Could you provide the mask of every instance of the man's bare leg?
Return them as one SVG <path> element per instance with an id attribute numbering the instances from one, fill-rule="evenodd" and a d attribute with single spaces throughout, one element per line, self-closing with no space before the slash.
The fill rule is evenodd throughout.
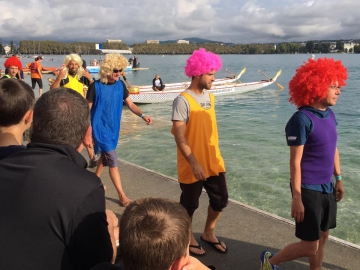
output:
<path id="1" fill-rule="evenodd" d="M 104 168 L 102 161 L 102 160 L 101 156 L 98 162 L 98 163 L 97 167 L 95 173 L 100 179 L 100 176 Z M 105 190 L 106 190 L 106 186 L 104 185 L 103 185 Z"/>
<path id="2" fill-rule="evenodd" d="M 119 167 L 109 167 L 109 171 L 110 177 L 118 193 L 119 199 L 121 205 L 125 206 L 131 202 L 131 200 L 127 198 L 122 188 L 120 174 L 118 168 Z"/>
<path id="3" fill-rule="evenodd" d="M 201 247 L 201 249 L 195 247 L 189 247 L 190 251 L 193 253 L 200 255 L 205 254 L 205 250 Z M 191 233 L 190 246 L 199 246 L 199 244 L 195 238 L 193 233 L 191 230 Z M 192 216 L 191 218 L 191 223 L 192 221 Z"/>
<path id="4" fill-rule="evenodd" d="M 39 88 L 39 97 L 41 97 L 42 93 L 42 89 Z"/>
<path id="5" fill-rule="evenodd" d="M 217 221 L 221 215 L 221 212 L 214 211 L 209 204 L 208 209 L 208 214 L 206 222 L 204 231 L 202 235 L 202 238 L 207 241 L 212 242 L 217 242 L 219 241 L 216 236 L 215 237 L 214 231 L 216 224 Z M 226 246 L 222 241 L 220 246 L 219 244 L 216 248 L 217 248 L 220 250 L 225 252 L 226 250 Z"/>

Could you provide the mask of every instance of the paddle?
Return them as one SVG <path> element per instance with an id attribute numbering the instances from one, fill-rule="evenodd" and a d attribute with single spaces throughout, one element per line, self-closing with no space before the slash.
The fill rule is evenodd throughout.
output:
<path id="1" fill-rule="evenodd" d="M 231 72 L 226 68 L 226 70 L 229 74 L 233 76 L 233 78 L 236 78 L 236 75 Z M 243 69 L 238 76 L 240 78 L 242 74 L 246 72 L 246 67 L 244 68 Z M 243 83 L 239 80 L 241 79 L 236 80 L 240 82 L 238 83 Z"/>
<path id="2" fill-rule="evenodd" d="M 281 69 L 280 69 L 275 76 L 274 79 L 271 78 L 260 70 L 257 71 L 266 77 L 270 80 L 274 81 L 274 82 L 282 91 L 284 88 L 285 87 L 275 81 L 276 80 L 279 75 L 280 77 L 281 71 Z"/>

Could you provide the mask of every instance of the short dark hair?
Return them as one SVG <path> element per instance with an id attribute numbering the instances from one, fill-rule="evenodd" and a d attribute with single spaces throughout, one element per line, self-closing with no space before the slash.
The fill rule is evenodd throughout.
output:
<path id="1" fill-rule="evenodd" d="M 154 269 L 161 270 L 168 270 L 174 262 L 182 257 L 186 256 L 187 249 L 190 241 L 190 228 L 191 224 L 190 219 L 185 209 L 179 203 L 163 198 L 143 198 L 131 202 L 126 208 L 122 216 L 120 223 L 120 247 L 125 269 L 138 270 L 150 270 Z"/>
<path id="2" fill-rule="evenodd" d="M 31 142 L 55 144 L 67 144 L 73 146 L 74 148 L 78 148 L 82 142 L 85 136 L 87 130 L 90 125 L 90 113 L 88 105 L 85 99 L 77 92 L 67 88 L 57 88 L 47 92 L 40 97 L 36 103 L 34 109 L 34 116 L 31 139 Z"/>
<path id="3" fill-rule="evenodd" d="M 0 127 L 7 127 L 18 124 L 22 120 L 25 115 L 27 111 L 33 109 L 35 101 L 35 97 L 34 93 L 32 89 L 29 85 L 24 82 L 11 78 L 8 78 L 0 80 Z"/>

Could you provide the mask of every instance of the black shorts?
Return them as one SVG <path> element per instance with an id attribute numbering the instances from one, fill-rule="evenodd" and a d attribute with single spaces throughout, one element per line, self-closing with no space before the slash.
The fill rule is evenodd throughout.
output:
<path id="1" fill-rule="evenodd" d="M 337 204 L 336 200 L 335 193 L 324 193 L 317 191 L 301 188 L 301 192 L 302 200 L 304 207 L 304 220 L 298 224 L 296 221 L 296 231 L 295 235 L 300 239 L 306 241 L 318 241 L 321 237 L 320 231 L 325 232 L 331 229 L 336 227 Z"/>
<path id="2" fill-rule="evenodd" d="M 180 199 L 180 203 L 187 211 L 189 216 L 192 217 L 195 211 L 199 205 L 199 199 L 201 195 L 203 186 L 206 191 L 208 195 L 211 208 L 216 212 L 220 212 L 227 206 L 228 202 L 228 193 L 226 181 L 226 173 L 220 173 L 219 176 L 211 176 L 205 181 L 198 181 L 194 183 L 190 184 L 186 184 L 180 183 L 180 187 L 182 191 Z"/>
<path id="3" fill-rule="evenodd" d="M 36 85 L 36 82 L 41 90 L 43 87 L 42 79 L 38 78 L 31 78 L 32 85 L 32 89 L 35 89 Z"/>

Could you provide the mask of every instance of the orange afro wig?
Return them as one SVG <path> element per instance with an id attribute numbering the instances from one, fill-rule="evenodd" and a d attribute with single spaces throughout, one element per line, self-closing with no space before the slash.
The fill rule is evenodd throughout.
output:
<path id="1" fill-rule="evenodd" d="M 340 61 L 335 61 L 334 59 L 324 58 L 320 58 L 317 60 L 310 59 L 297 69 L 295 75 L 289 83 L 289 94 L 290 96 L 289 101 L 297 106 L 297 107 L 309 105 L 323 98 L 325 98 L 328 92 L 328 87 L 338 82 L 338 86 L 341 87 L 346 85 L 345 81 L 348 77 L 347 70 Z"/>
<path id="2" fill-rule="evenodd" d="M 11 56 L 11 57 L 7 59 L 4 63 L 4 67 L 6 68 L 10 68 L 12 66 L 17 66 L 20 71 L 22 69 L 22 65 L 20 61 L 17 57 L 13 56 Z"/>

